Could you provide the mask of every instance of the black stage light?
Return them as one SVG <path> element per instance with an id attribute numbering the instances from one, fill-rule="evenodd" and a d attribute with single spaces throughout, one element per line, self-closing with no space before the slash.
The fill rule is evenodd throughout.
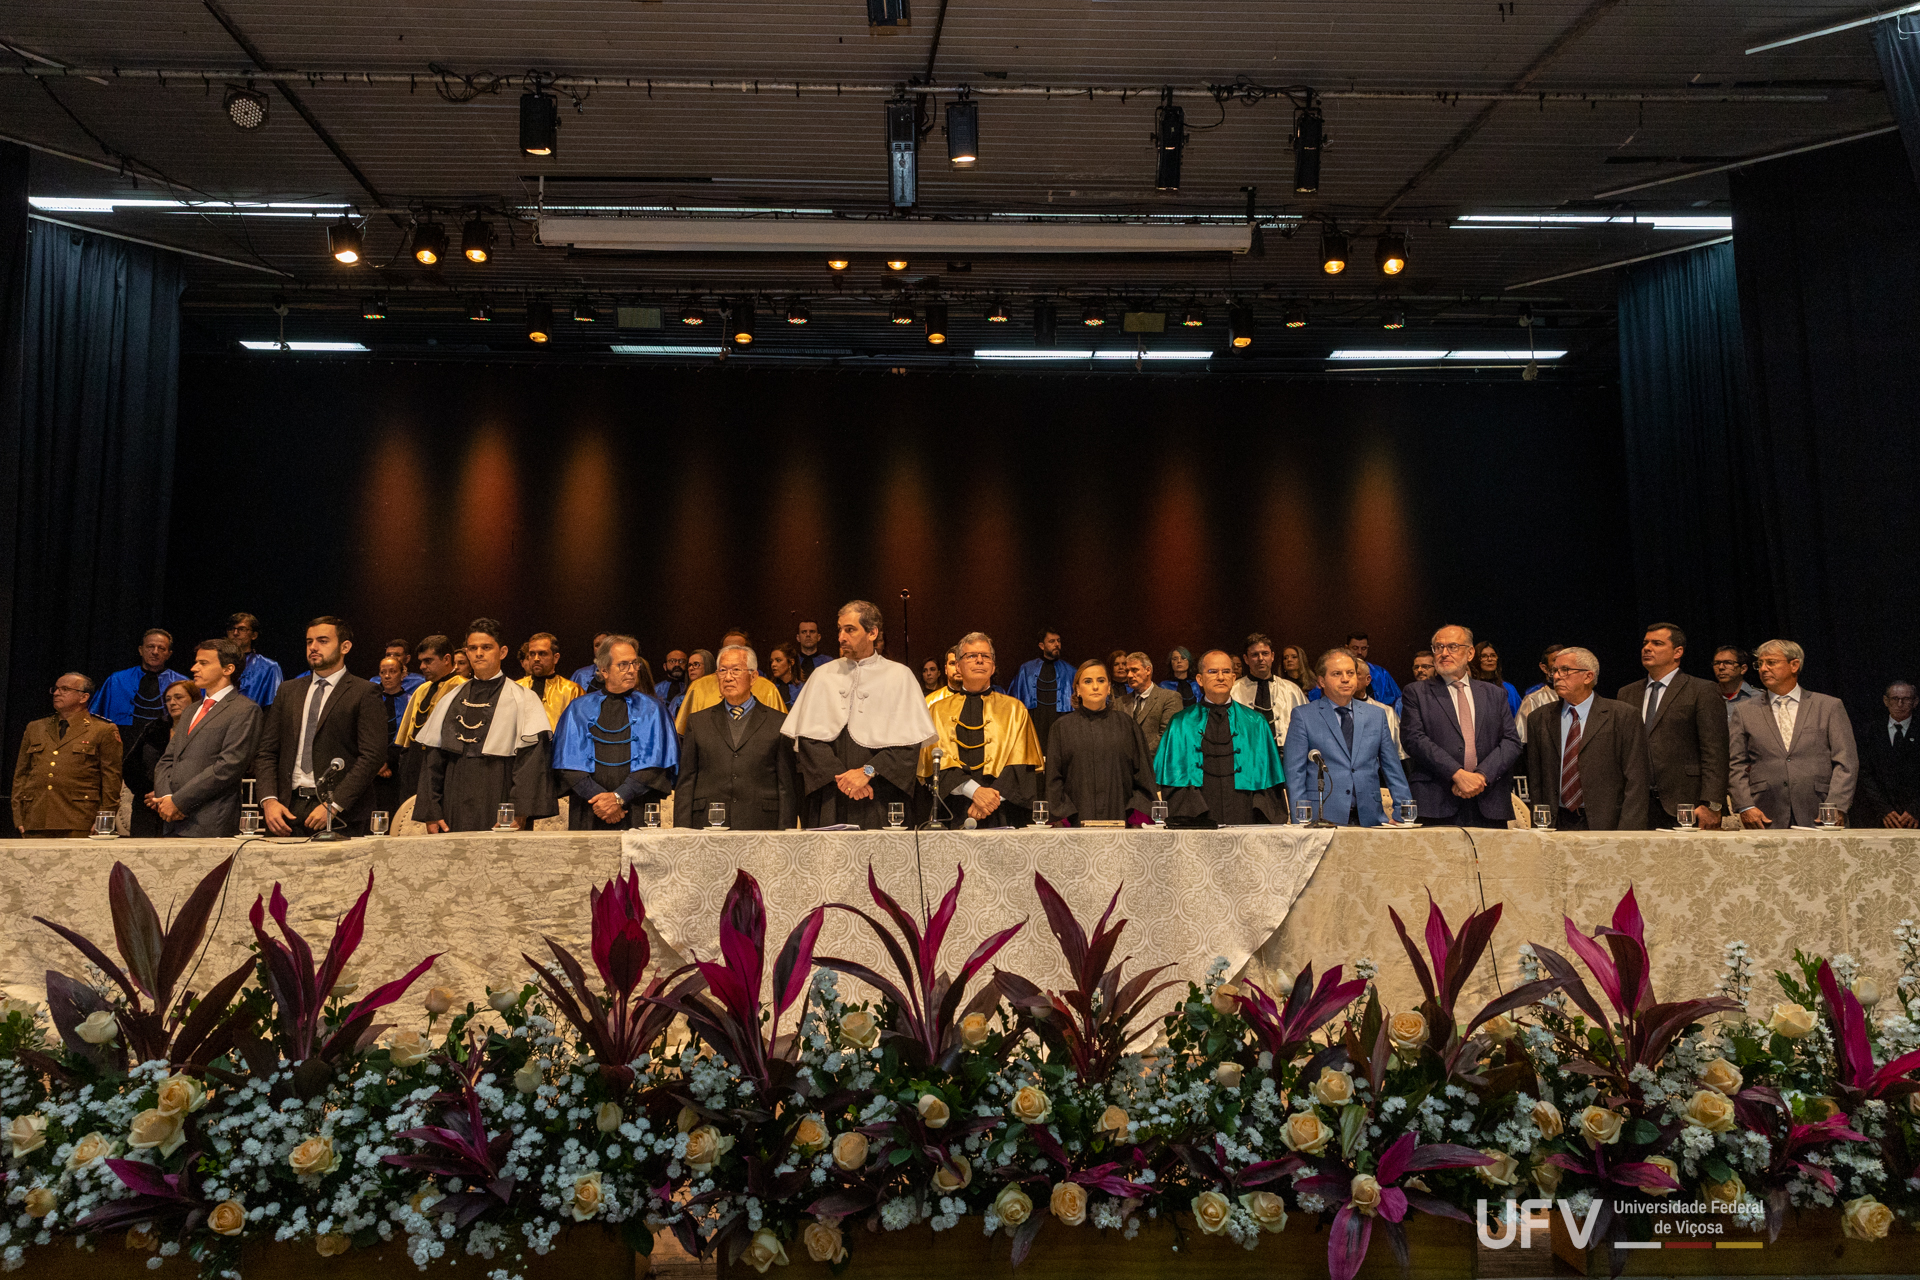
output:
<path id="1" fill-rule="evenodd" d="M 537 344 L 544 344 L 550 340 L 553 324 L 553 305 L 548 299 L 531 299 L 527 305 L 527 335 L 529 340 Z"/>
<path id="2" fill-rule="evenodd" d="M 705 313 L 697 299 L 689 298 L 681 310 L 679 317 L 682 324 L 690 326 L 699 326 L 704 324 L 706 320 Z"/>
<path id="3" fill-rule="evenodd" d="M 244 131 L 251 131 L 262 127 L 268 120 L 269 102 L 267 95 L 252 88 L 235 88 L 228 89 L 224 102 L 224 107 L 232 124 Z"/>
<path id="4" fill-rule="evenodd" d="M 1308 309 L 1302 302 L 1288 305 L 1285 312 L 1285 327 L 1292 329 L 1305 328 L 1308 322 Z"/>
<path id="5" fill-rule="evenodd" d="M 985 317 L 988 322 L 999 324 L 1009 323 L 1010 318 L 1010 310 L 1004 303 L 996 303 L 988 309 Z"/>
<path id="6" fill-rule="evenodd" d="M 1321 246 L 1321 267 L 1324 273 L 1330 275 L 1337 275 L 1345 270 L 1348 262 L 1348 241 L 1347 236 L 1330 227 L 1323 231 Z"/>
<path id="7" fill-rule="evenodd" d="M 469 314 L 470 320 L 480 322 L 492 321 L 492 311 L 491 306 L 483 301 L 475 301 L 470 305 Z"/>
<path id="8" fill-rule="evenodd" d="M 445 227 L 436 222 L 420 223 L 415 227 L 413 239 L 413 255 L 421 265 L 430 266 L 438 264 L 444 257 L 448 248 L 448 239 Z"/>
<path id="9" fill-rule="evenodd" d="M 1235 349 L 1247 349 L 1253 342 L 1255 327 L 1254 313 L 1251 307 L 1243 304 L 1230 306 L 1229 317 L 1231 344 Z"/>
<path id="10" fill-rule="evenodd" d="M 1405 314 L 1403 310 L 1395 310 L 1388 313 L 1383 320 L 1383 328 L 1389 330 L 1399 330 L 1405 327 Z"/>
<path id="11" fill-rule="evenodd" d="M 1103 303 L 1088 303 L 1082 312 L 1082 323 L 1087 326 L 1092 327 L 1104 326 L 1107 321 L 1106 313 Z"/>
<path id="12" fill-rule="evenodd" d="M 1402 272 L 1407 264 L 1407 249 L 1405 236 L 1390 229 L 1378 238 L 1376 245 L 1376 263 L 1382 273 L 1388 275 L 1396 275 Z"/>
<path id="13" fill-rule="evenodd" d="M 1163 92 L 1162 104 L 1156 111 L 1156 131 L 1154 135 L 1157 151 L 1155 188 L 1162 191 L 1176 191 L 1180 188 L 1182 153 L 1187 140 L 1183 109 L 1172 102 L 1171 91 Z"/>
<path id="14" fill-rule="evenodd" d="M 596 323 L 600 318 L 591 300 L 583 296 L 574 303 L 572 310 L 572 317 L 575 323 Z"/>
<path id="15" fill-rule="evenodd" d="M 788 307 L 786 315 L 787 322 L 792 325 L 801 326 L 810 323 L 810 313 L 807 307 L 795 301 Z"/>
<path id="16" fill-rule="evenodd" d="M 484 218 L 475 218 L 464 223 L 462 237 L 462 254 L 471 262 L 478 264 L 488 262 L 494 249 L 494 235 L 492 224 Z"/>
<path id="17" fill-rule="evenodd" d="M 350 217 L 343 216 L 341 221 L 329 228 L 329 249 L 335 260 L 344 265 L 355 265 L 361 260 L 362 232 L 352 221 Z"/>
<path id="18" fill-rule="evenodd" d="M 519 106 L 519 129 L 520 145 L 524 153 L 535 156 L 548 157 L 554 154 L 557 138 L 558 118 L 557 99 L 544 93 L 532 92 L 521 95 Z"/>
<path id="19" fill-rule="evenodd" d="M 938 303 L 929 303 L 925 309 L 926 325 L 926 339 L 929 345 L 938 346 L 946 344 L 948 336 L 948 308 L 946 304 Z"/>
<path id="20" fill-rule="evenodd" d="M 387 306 L 383 299 L 376 296 L 370 296 L 363 300 L 362 318 L 370 320 L 383 320 L 387 318 Z"/>
<path id="21" fill-rule="evenodd" d="M 906 326 L 914 323 L 915 315 L 911 306 L 903 305 L 897 305 L 891 309 L 890 316 L 891 322 L 896 325 Z"/>
<path id="22" fill-rule="evenodd" d="M 1205 317 L 1203 309 L 1197 305 L 1187 307 L 1183 315 L 1182 322 L 1183 327 L 1197 328 L 1205 325 Z"/>
<path id="23" fill-rule="evenodd" d="M 1035 304 L 1033 317 L 1034 343 L 1036 347 L 1050 348 L 1057 345 L 1057 318 L 1055 309 L 1052 303 L 1045 301 L 1040 301 Z"/>
<path id="24" fill-rule="evenodd" d="M 755 315 L 754 306 L 751 300 L 740 300 L 733 304 L 731 331 L 734 345 L 741 348 L 749 347 L 755 340 Z"/>
<path id="25" fill-rule="evenodd" d="M 918 133 L 916 104 L 914 98 L 902 95 L 885 103 L 889 161 L 890 204 L 897 209 L 911 209 L 917 202 L 917 151 Z"/>
<path id="26" fill-rule="evenodd" d="M 1320 186 L 1321 152 L 1324 136 L 1324 121 L 1319 108 L 1311 105 L 1296 114 L 1292 145 L 1294 156 L 1294 189 L 1296 193 L 1307 194 L 1316 192 Z"/>
<path id="27" fill-rule="evenodd" d="M 978 159 L 978 103 L 969 97 L 964 97 L 946 106 L 946 128 L 950 165 L 957 168 L 974 166 Z"/>

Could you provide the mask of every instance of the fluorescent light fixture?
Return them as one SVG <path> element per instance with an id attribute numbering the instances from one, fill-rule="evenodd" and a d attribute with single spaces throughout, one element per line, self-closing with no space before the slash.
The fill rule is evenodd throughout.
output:
<path id="1" fill-rule="evenodd" d="M 658 356 L 663 355 L 706 356 L 717 356 L 723 354 L 722 346 L 655 344 L 615 344 L 610 347 L 611 352 L 618 355 Z"/>
<path id="2" fill-rule="evenodd" d="M 728 218 L 591 218 L 547 216 L 539 220 L 539 242 L 544 245 L 571 245 L 577 248 L 659 252 L 759 252 L 842 256 L 866 253 L 898 257 L 971 257 L 991 253 L 1059 253 L 1248 252 L 1253 229 L 1244 222 L 1220 225 L 1102 222 L 1054 223 L 1032 222 L 871 221 Z"/>
<path id="3" fill-rule="evenodd" d="M 1744 50 L 1749 55 L 1767 51 L 1818 38 L 1912 13 L 1920 12 L 1920 3 L 1913 3 L 1885 10 L 1862 17 L 1841 22 L 1755 46 Z"/>
<path id="4" fill-rule="evenodd" d="M 351 206 L 345 202 L 302 202 L 186 201 L 170 199 L 97 198 L 57 196 L 29 196 L 31 207 L 47 212 L 113 213 L 119 209 L 256 216 L 301 217 L 322 217 Z"/>
<path id="5" fill-rule="evenodd" d="M 1556 360 L 1562 358 L 1568 353 L 1564 350 L 1481 350 L 1461 349 L 1449 351 L 1445 358 L 1451 360 L 1490 362 L 1525 362 L 1531 360 Z"/>
<path id="6" fill-rule="evenodd" d="M 1437 361 L 1445 358 L 1448 353 L 1444 350 L 1386 349 L 1339 349 L 1332 352 L 1328 358 L 1334 360 L 1368 361 L 1423 360 Z"/>
<path id="7" fill-rule="evenodd" d="M 1205 360 L 1213 358 L 1214 353 L 1210 350 L 1154 350 L 1141 352 L 1122 350 L 1104 350 L 1093 352 L 1094 359 L 1109 360 Z"/>
<path id="8" fill-rule="evenodd" d="M 1731 215 L 1698 215 L 1658 214 L 1646 215 L 1514 214 L 1510 215 L 1461 215 L 1453 229 L 1571 229 L 1596 225 L 1628 225 L 1647 226 L 1659 230 L 1732 230 Z"/>
<path id="9" fill-rule="evenodd" d="M 294 352 L 364 352 L 370 349 L 360 342 L 293 341 L 285 344 L 284 349 Z M 259 351 L 280 351 L 284 348 L 279 341 L 253 341 L 241 340 L 240 345 L 245 349 Z"/>
<path id="10" fill-rule="evenodd" d="M 1337 349 L 1329 354 L 1329 360 L 1373 362 L 1384 361 L 1427 361 L 1456 360 L 1492 363 L 1560 359 L 1568 353 L 1564 350 L 1541 350 L 1537 351 L 1469 349 L 1442 350 L 1428 349 Z"/>
<path id="11" fill-rule="evenodd" d="M 974 358 L 982 360 L 1024 361 L 1054 361 L 1091 359 L 1095 354 L 1089 350 L 981 349 L 975 349 Z"/>

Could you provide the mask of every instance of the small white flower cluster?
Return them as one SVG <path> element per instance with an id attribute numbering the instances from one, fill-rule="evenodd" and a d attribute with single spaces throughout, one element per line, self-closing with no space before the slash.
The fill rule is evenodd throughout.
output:
<path id="1" fill-rule="evenodd" d="M 1745 1010 L 1749 1005 L 1754 976 L 1748 945 L 1744 940 L 1735 940 L 1725 943 L 1723 967 L 1725 971 L 1716 989 L 1716 993 L 1734 1000 Z"/>

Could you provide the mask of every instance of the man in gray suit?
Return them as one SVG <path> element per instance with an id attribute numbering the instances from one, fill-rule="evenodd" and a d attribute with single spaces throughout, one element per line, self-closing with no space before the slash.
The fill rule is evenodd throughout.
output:
<path id="1" fill-rule="evenodd" d="M 1859 771 L 1856 742 L 1843 704 L 1836 698 L 1806 690 L 1797 682 L 1805 653 L 1796 642 L 1770 639 L 1755 649 L 1756 665 L 1766 696 L 1735 704 L 1731 721 L 1730 774 L 1732 800 L 1746 828 L 1814 826 L 1820 804 L 1836 806 L 1843 822 L 1852 804 Z"/>
<path id="2" fill-rule="evenodd" d="M 261 707 L 237 690 L 233 682 L 242 669 L 243 657 L 233 642 L 218 638 L 198 644 L 190 678 L 205 694 L 193 715 L 177 719 L 170 741 L 155 769 L 153 795 L 167 835 L 212 838 L 231 836 L 239 832 L 240 782 L 254 759 L 262 716 Z"/>
<path id="3" fill-rule="evenodd" d="M 1646 830 L 1649 806 L 1647 734 L 1635 707 L 1594 695 L 1600 666 L 1591 651 L 1575 646 L 1562 648 L 1554 656 L 1548 674 L 1560 699 L 1536 709 L 1530 715 L 1525 759 L 1532 801 L 1554 806 L 1558 830 Z"/>
<path id="4" fill-rule="evenodd" d="M 1678 670 L 1687 643 L 1684 631 L 1670 623 L 1654 623 L 1645 628 L 1641 656 L 1645 677 L 1620 688 L 1617 699 L 1640 714 L 1647 730 L 1653 804 L 1649 815 L 1654 828 L 1674 827 L 1677 807 L 1685 805 L 1694 809 L 1699 830 L 1717 830 L 1727 790 L 1729 735 L 1726 701 L 1715 682 L 1694 677 Z"/>
<path id="5" fill-rule="evenodd" d="M 1116 679 L 1125 679 L 1129 691 L 1123 706 L 1140 727 L 1146 740 L 1149 756 L 1156 752 L 1160 741 L 1172 719 L 1184 708 L 1179 693 L 1158 686 L 1153 679 L 1153 663 L 1145 652 L 1133 652 L 1127 658 L 1128 673 L 1112 673 Z"/>

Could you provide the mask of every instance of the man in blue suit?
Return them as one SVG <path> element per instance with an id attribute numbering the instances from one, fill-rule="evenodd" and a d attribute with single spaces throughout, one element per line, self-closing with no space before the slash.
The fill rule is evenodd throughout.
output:
<path id="1" fill-rule="evenodd" d="M 1474 635 L 1464 627 L 1449 625 L 1435 632 L 1431 641 L 1437 673 L 1404 689 L 1400 740 L 1410 759 L 1409 783 L 1422 820 L 1462 826 L 1504 827 L 1512 816 L 1511 774 L 1523 752 L 1503 686 L 1471 679 Z"/>
<path id="2" fill-rule="evenodd" d="M 1385 819 L 1378 797 L 1383 778 L 1396 805 L 1410 800 L 1411 795 L 1388 724 L 1387 714 L 1379 705 L 1355 699 L 1359 684 L 1358 665 L 1352 651 L 1339 647 L 1322 654 L 1315 665 L 1322 697 L 1295 711 L 1290 720 L 1285 745 L 1285 766 L 1295 805 L 1318 796 L 1317 767 L 1309 762 L 1310 751 L 1319 751 L 1325 763 L 1327 785 L 1322 816 L 1337 825 L 1377 826 Z"/>

